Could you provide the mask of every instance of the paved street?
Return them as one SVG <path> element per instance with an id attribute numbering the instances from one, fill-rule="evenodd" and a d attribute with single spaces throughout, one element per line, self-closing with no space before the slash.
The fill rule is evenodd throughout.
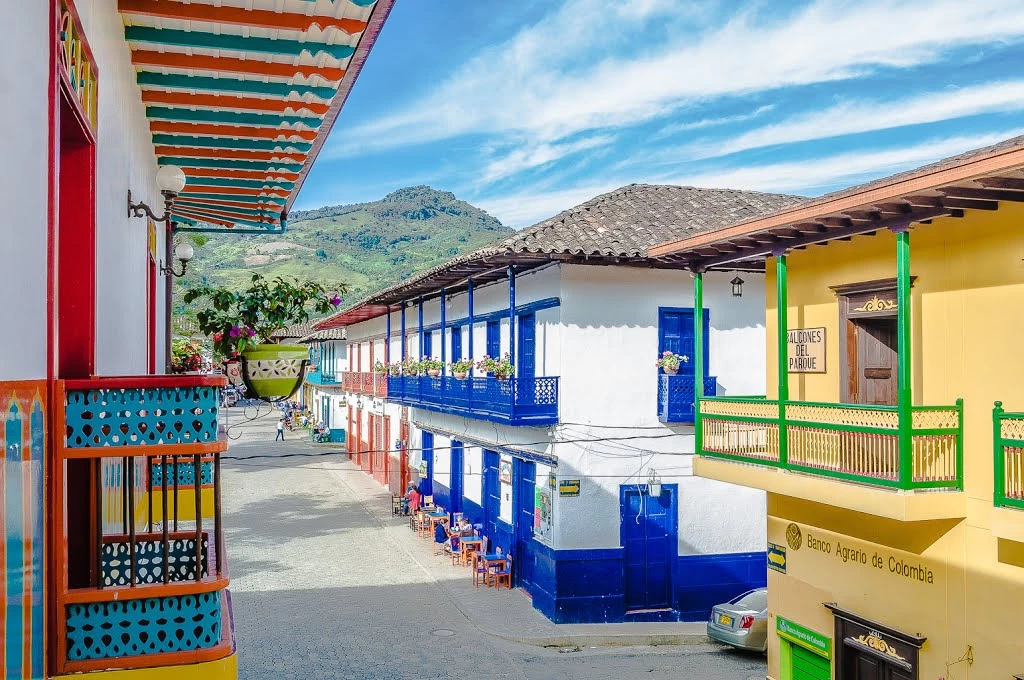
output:
<path id="1" fill-rule="evenodd" d="M 427 544 L 382 510 L 387 499 L 380 488 L 331 449 L 308 446 L 303 432 L 289 433 L 286 443 L 272 442 L 276 416 L 272 413 L 230 431 L 235 440 L 225 461 L 224 506 L 237 640 L 242 680 L 346 678 L 418 679 L 475 677 L 524 680 L 586 677 L 590 680 L 633 677 L 732 680 L 763 680 L 766 671 L 763 657 L 734 652 L 705 641 L 673 646 L 593 647 L 584 643 L 558 649 L 518 643 L 498 636 L 515 619 L 517 630 L 536 631 L 531 637 L 550 634 L 551 629 L 579 632 L 622 628 L 593 626 L 555 627 L 536 615 L 522 593 L 468 588 L 469 572 L 431 554 Z M 230 423 L 241 421 L 241 409 L 230 409 Z"/>

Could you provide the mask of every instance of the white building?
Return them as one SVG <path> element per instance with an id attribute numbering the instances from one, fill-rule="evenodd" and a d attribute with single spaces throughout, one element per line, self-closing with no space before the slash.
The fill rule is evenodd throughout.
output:
<path id="1" fill-rule="evenodd" d="M 736 270 L 693 274 L 680 263 L 648 259 L 647 247 L 659 242 L 709 232 L 795 202 L 794 197 L 750 192 L 632 184 L 596 198 L 489 247 L 447 263 L 376 294 L 318 324 L 319 329 L 344 327 L 348 338 L 344 359 L 351 371 L 371 371 L 374 362 L 429 356 L 450 363 L 455 358 L 510 355 L 516 371 L 510 381 L 475 372 L 463 381 L 446 372 L 440 377 L 390 377 L 385 402 L 363 390 L 362 409 L 348 401 L 345 425 L 349 428 L 350 452 L 390 451 L 360 465 L 399 491 L 380 465 L 423 473 L 422 489 L 450 512 L 463 512 L 512 557 L 515 582 L 530 592 L 536 607 L 557 622 L 705 618 L 711 605 L 765 583 L 764 493 L 693 477 L 695 375 L 702 375 L 706 394 L 748 395 L 761 392 L 765 374 L 764 272 Z M 666 375 L 654 364 L 664 349 L 689 356 L 678 375 Z M 695 304 L 695 280 L 702 283 L 703 303 Z M 660 482 L 661 492 L 652 497 L 649 481 Z"/>

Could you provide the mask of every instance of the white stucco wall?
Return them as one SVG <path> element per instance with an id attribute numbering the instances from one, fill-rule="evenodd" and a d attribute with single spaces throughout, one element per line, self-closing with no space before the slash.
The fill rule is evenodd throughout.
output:
<path id="1" fill-rule="evenodd" d="M 162 204 L 154 181 L 157 168 L 150 133 L 116 4 L 107 0 L 79 0 L 76 4 L 98 67 L 98 122 L 96 156 L 96 373 L 112 375 L 143 374 L 147 372 L 147 224 L 142 218 L 127 218 L 125 203 L 129 188 L 134 198 L 158 207 Z M 0 379 L 37 378 L 46 376 L 47 330 L 46 304 L 48 173 L 49 3 L 23 2 L 8 19 L 11 26 L 0 49 L 0 91 L 11 105 L 3 107 L 0 120 L 11 133 L 5 137 L 4 156 L 13 160 L 0 169 L 0 192 L 8 211 L 0 231 L 0 286 L 9 293 L 0 304 L 0 317 L 18 332 L 0 334 Z M 158 367 L 163 363 L 163 280 L 158 283 Z"/>
<path id="2" fill-rule="evenodd" d="M 4 136 L 4 156 L 8 161 L 0 165 L 0 193 L 6 213 L 0 224 L 0 288 L 4 293 L 0 301 L 0 314 L 5 332 L 0 333 L 0 380 L 46 378 L 47 328 L 46 304 L 47 292 L 48 119 L 47 85 L 49 78 L 49 4 L 44 2 L 17 3 L 17 9 L 11 18 L 12 3 L 7 9 L 9 25 L 18 29 L 5 31 L 5 38 L 0 43 L 0 89 L 8 104 L 0 108 L 0 121 L 7 132 Z"/>

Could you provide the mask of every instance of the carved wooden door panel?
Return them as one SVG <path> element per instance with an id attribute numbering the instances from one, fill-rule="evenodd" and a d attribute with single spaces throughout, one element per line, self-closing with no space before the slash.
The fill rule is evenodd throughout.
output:
<path id="1" fill-rule="evenodd" d="M 895 405 L 897 400 L 897 328 L 895 319 L 885 318 L 883 319 L 860 319 L 856 321 L 857 361 L 856 371 L 858 403 L 878 405 Z"/>

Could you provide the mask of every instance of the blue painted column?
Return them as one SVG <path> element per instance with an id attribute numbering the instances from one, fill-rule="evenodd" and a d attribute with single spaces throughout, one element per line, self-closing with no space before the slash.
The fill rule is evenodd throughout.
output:
<path id="1" fill-rule="evenodd" d="M 509 348 L 510 361 L 514 366 L 516 353 L 515 316 L 516 304 L 515 281 L 515 269 L 514 265 L 509 265 L 508 271 L 509 287 L 509 327 L 510 339 Z"/>
<path id="2" fill-rule="evenodd" d="M 406 324 L 406 305 L 405 301 L 402 301 L 400 307 L 401 342 L 401 350 L 400 354 L 403 364 L 407 358 Z"/>
<path id="3" fill-rule="evenodd" d="M 446 289 L 442 287 L 440 301 L 440 330 L 441 352 L 441 358 L 442 366 L 441 371 L 442 379 L 446 373 L 447 341 L 446 322 Z M 442 382 L 442 395 L 443 393 L 443 380 Z"/>
<path id="4" fill-rule="evenodd" d="M 423 357 L 424 347 L 423 324 L 423 299 L 421 295 L 418 300 L 418 318 L 419 328 L 418 332 L 419 336 L 419 358 L 421 361 Z"/>
<path id="5" fill-rule="evenodd" d="M 474 290 L 472 277 L 467 280 L 468 310 L 468 321 L 469 331 L 468 346 L 469 358 L 471 362 L 475 362 L 474 345 Z M 473 365 L 471 365 L 469 371 L 469 376 L 473 377 Z"/>

